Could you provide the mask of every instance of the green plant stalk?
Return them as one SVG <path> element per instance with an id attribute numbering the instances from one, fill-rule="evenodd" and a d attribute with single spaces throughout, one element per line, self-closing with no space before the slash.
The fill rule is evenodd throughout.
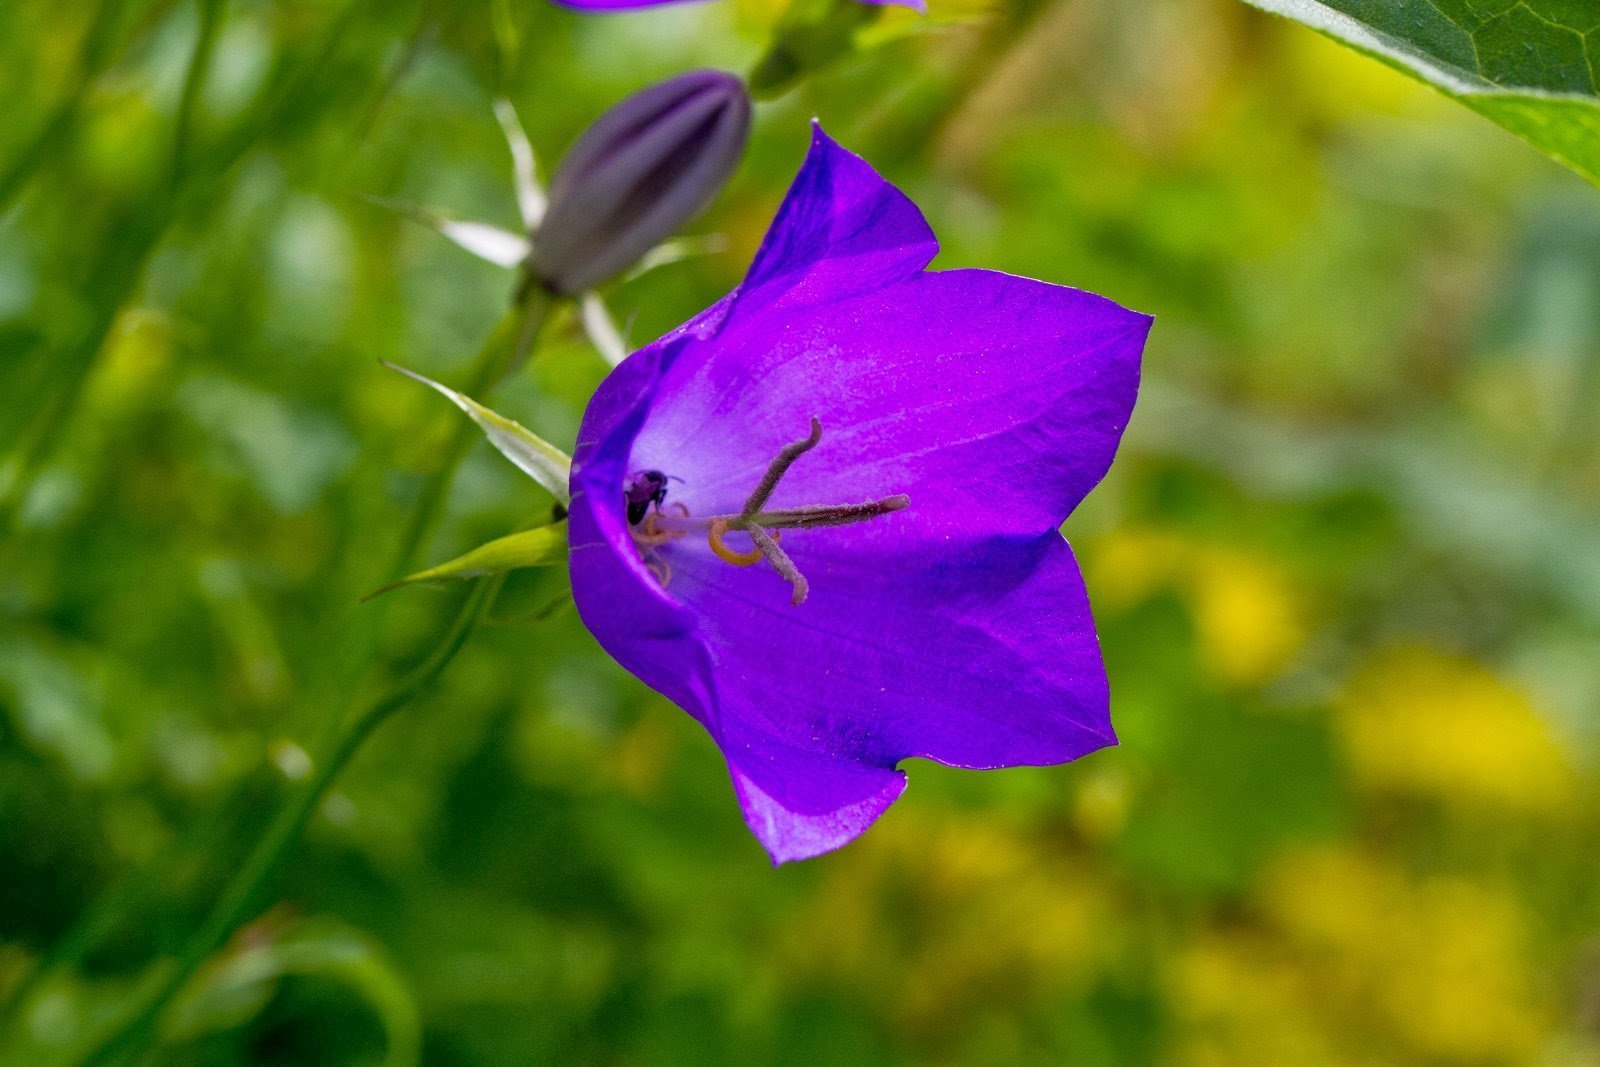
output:
<path id="1" fill-rule="evenodd" d="M 79 962 L 139 902 L 157 889 L 157 869 L 169 867 L 186 852 L 198 834 L 184 833 L 164 858 L 149 864 L 111 890 L 95 909 L 41 957 L 21 983 L 0 1001 L 0 1030 L 4 1029 L 47 977 Z M 518 293 L 518 303 L 502 319 L 480 351 L 472 384 L 479 395 L 489 391 L 506 373 L 527 358 L 551 312 L 553 299 L 538 289 Z M 406 534 L 396 554 L 395 568 L 407 568 L 435 521 L 457 467 L 476 437 L 470 421 L 461 419 L 449 444 L 445 462 L 430 475 L 408 523 Z M 336 718 L 332 730 L 318 741 L 323 748 L 332 744 L 332 734 L 338 728 Z M 222 828 L 219 820 L 210 820 L 207 833 L 214 835 Z"/>
<path id="2" fill-rule="evenodd" d="M 203 91 L 210 68 L 217 38 L 222 4 L 222 0 L 200 0 L 198 11 L 198 28 L 195 44 L 185 76 L 176 117 L 171 151 L 170 172 L 173 185 L 179 185 L 189 152 L 195 108 Z"/>
<path id="3" fill-rule="evenodd" d="M 123 1062 L 140 1052 L 153 1038 L 161 1013 L 202 965 L 248 917 L 265 884 L 281 866 L 331 785 L 372 733 L 431 684 L 453 660 L 477 625 L 488 615 L 505 579 L 502 575 L 476 580 L 451 625 L 425 660 L 345 726 L 316 766 L 316 772 L 287 800 L 199 928 L 184 945 L 175 966 L 83 1061 L 87 1066 Z"/>
<path id="4" fill-rule="evenodd" d="M 0 473 L 0 538 L 9 532 L 12 521 L 21 510 L 38 473 L 62 437 L 85 391 L 97 360 L 125 302 L 139 285 L 147 261 L 177 211 L 177 200 L 171 195 L 159 197 L 142 215 L 131 215 L 107 254 L 96 263 L 82 289 L 95 298 L 93 314 L 79 334 L 53 352 L 38 350 L 37 358 L 52 357 L 52 371 L 43 388 L 56 390 L 39 404 L 40 413 L 32 420 L 23 422 L 13 455 L 5 457 Z"/>
<path id="5" fill-rule="evenodd" d="M 343 764 L 378 723 L 399 706 L 381 701 L 357 720 L 354 727 L 324 737 L 319 747 L 334 754 L 320 762 L 321 773 L 306 788 L 290 797 L 241 871 L 185 950 L 178 968 L 148 995 L 145 1008 L 90 1056 L 89 1063 L 113 1063 L 149 1040 L 160 1012 L 204 960 L 229 935 L 247 913 L 255 885 L 269 877 L 307 822 L 316 802 Z M 540 333 L 554 310 L 555 299 L 537 285 L 523 285 L 511 307 L 486 340 L 473 367 L 467 391 L 474 396 L 485 396 L 529 357 Z M 478 435 L 470 420 L 460 419 L 447 444 L 443 461 L 428 477 L 418 497 L 395 555 L 394 573 L 406 574 L 436 523 L 459 466 Z M 197 959 L 191 961 L 189 949 L 202 945 Z M 487 602 L 474 624 L 488 614 Z M 428 664 L 412 674 L 415 679 Z"/>
<path id="6" fill-rule="evenodd" d="M 556 298 L 537 285 L 524 285 L 519 291 L 512 306 L 482 347 L 467 385 L 461 391 L 476 400 L 486 401 L 502 380 L 525 361 L 554 310 Z M 471 419 L 456 418 L 440 465 L 431 472 L 422 486 L 385 581 L 394 583 L 416 568 L 418 552 L 433 531 L 461 463 L 481 433 Z"/>
<path id="7" fill-rule="evenodd" d="M 102 0 L 80 47 L 76 76 L 71 89 L 36 133 L 7 166 L 0 170 L 0 216 L 4 215 L 38 168 L 50 159 L 57 147 L 72 131 L 79 119 L 81 110 L 93 84 L 114 59 L 127 0 Z"/>
<path id="8" fill-rule="evenodd" d="M 124 303 L 136 289 L 146 264 L 170 225 L 186 211 L 193 211 L 224 189 L 223 177 L 296 101 L 315 92 L 319 77 L 330 67 L 340 39 L 366 0 L 352 0 L 335 17 L 312 56 L 282 78 L 284 84 L 268 92 L 206 155 L 203 166 L 192 160 L 164 191 L 154 191 L 155 205 L 130 205 L 126 236 L 108 243 L 118 250 L 96 262 L 83 290 L 100 296 L 87 329 L 79 332 L 60 352 L 39 351 L 37 357 L 62 368 L 53 375 L 59 385 L 55 394 L 33 404 L 41 411 L 37 419 L 20 419 L 17 441 L 5 440 L 0 447 L 13 454 L 0 458 L 0 537 L 7 533 L 16 514 L 24 504 L 35 478 L 64 434 Z M 10 174 L 0 184 L 0 194 L 11 195 Z M 16 182 L 25 181 L 32 169 L 16 170 Z M 120 3 L 107 2 L 105 11 L 120 10 Z"/>

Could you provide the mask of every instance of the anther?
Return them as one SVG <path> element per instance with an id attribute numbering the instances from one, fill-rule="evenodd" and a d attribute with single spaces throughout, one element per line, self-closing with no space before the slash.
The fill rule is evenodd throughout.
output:
<path id="1" fill-rule="evenodd" d="M 909 495 L 897 494 L 882 499 L 855 504 L 839 505 L 813 505 L 762 512 L 749 517 L 750 521 L 768 529 L 813 527 L 847 525 L 879 517 L 909 507 Z"/>

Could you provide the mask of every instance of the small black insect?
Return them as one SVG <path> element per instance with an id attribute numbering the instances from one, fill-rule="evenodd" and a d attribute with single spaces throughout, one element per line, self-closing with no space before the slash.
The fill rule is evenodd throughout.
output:
<path id="1" fill-rule="evenodd" d="M 644 519 L 652 503 L 659 509 L 667 494 L 668 476 L 657 470 L 645 470 L 634 475 L 627 484 L 624 493 L 627 506 L 627 518 L 630 525 L 636 525 Z"/>

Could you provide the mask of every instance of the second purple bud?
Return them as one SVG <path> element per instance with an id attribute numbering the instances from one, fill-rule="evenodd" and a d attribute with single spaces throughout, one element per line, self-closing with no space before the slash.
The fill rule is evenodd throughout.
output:
<path id="1" fill-rule="evenodd" d="M 752 107 L 744 84 L 735 74 L 701 69 L 636 92 L 607 111 L 581 135 L 564 158 L 550 183 L 548 209 L 535 234 L 529 267 L 536 278 L 557 294 L 571 295 L 593 287 L 623 272 L 707 205 L 738 166 L 749 132 Z"/>

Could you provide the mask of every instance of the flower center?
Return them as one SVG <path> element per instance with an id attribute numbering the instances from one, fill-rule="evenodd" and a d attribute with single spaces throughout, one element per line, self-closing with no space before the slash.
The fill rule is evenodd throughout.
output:
<path id="1" fill-rule="evenodd" d="M 799 605 L 807 598 L 809 583 L 779 543 L 781 530 L 848 525 L 872 520 L 908 507 L 910 498 L 905 493 L 854 504 L 821 504 L 766 511 L 762 510 L 780 481 L 798 458 L 818 445 L 822 435 L 821 421 L 813 415 L 809 436 L 781 448 L 739 512 L 695 518 L 683 503 L 664 504 L 669 476 L 653 470 L 634 474 L 624 491 L 632 534 L 643 560 L 665 587 L 670 581 L 671 569 L 660 548 L 693 532 L 705 531 L 709 547 L 718 558 L 734 566 L 751 566 L 764 558 L 792 585 L 792 604 Z M 724 539 L 729 531 L 743 531 L 751 540 L 754 548 L 741 552 L 729 547 Z"/>

